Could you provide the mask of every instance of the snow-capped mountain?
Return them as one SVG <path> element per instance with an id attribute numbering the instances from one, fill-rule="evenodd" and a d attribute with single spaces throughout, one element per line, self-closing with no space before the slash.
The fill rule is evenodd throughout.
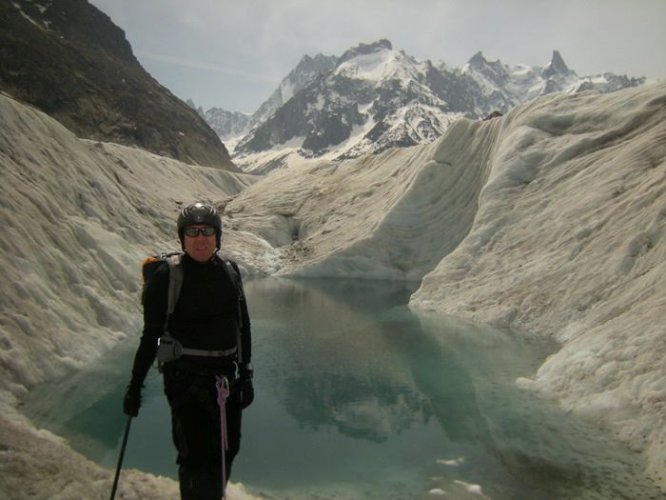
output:
<path id="1" fill-rule="evenodd" d="M 223 140 L 241 136 L 247 132 L 251 128 L 252 120 L 252 115 L 240 112 L 235 112 L 229 111 L 219 108 L 212 108 L 205 111 L 199 107 L 198 112 L 206 121 L 218 134 Z"/>
<path id="2" fill-rule="evenodd" d="M 279 86 L 269 98 L 268 100 L 264 102 L 252 116 L 249 124 L 253 126 L 264 121 L 272 115 L 274 111 L 278 109 L 313 80 L 319 76 L 330 72 L 335 68 L 337 60 L 336 56 L 328 56 L 321 54 L 317 54 L 314 58 L 306 55 L 302 58 L 298 64 L 282 81 Z"/>
<path id="3" fill-rule="evenodd" d="M 307 55 L 303 57 L 299 63 L 282 81 L 278 87 L 268 99 L 252 114 L 228 111 L 221 108 L 211 108 L 205 111 L 201 108 L 196 108 L 193 102 L 188 101 L 217 133 L 224 140 L 240 139 L 254 127 L 264 121 L 279 108 L 317 76 L 329 72 L 335 67 L 337 59 L 335 56 L 326 56 L 318 53 L 314 58 Z"/>
<path id="4" fill-rule="evenodd" d="M 554 51 L 550 62 L 544 67 L 508 66 L 499 61 L 488 62 L 479 51 L 461 68 L 452 68 L 441 62 L 421 61 L 393 48 L 388 39 L 369 44 L 362 44 L 347 51 L 338 58 L 327 56 L 305 57 L 250 119 L 247 133 L 236 145 L 234 155 L 235 163 L 248 171 L 263 172 L 288 164 L 289 158 L 317 158 L 338 159 L 355 158 L 367 153 L 378 153 L 392 147 L 405 147 L 430 142 L 441 135 L 453 121 L 461 117 L 481 119 L 492 114 L 504 113 L 516 105 L 542 95 L 560 91 L 573 92 L 592 89 L 604 92 L 641 84 L 646 80 L 609 74 L 581 78 L 567 66 L 559 52 Z M 214 129 L 220 125 L 209 122 Z"/>

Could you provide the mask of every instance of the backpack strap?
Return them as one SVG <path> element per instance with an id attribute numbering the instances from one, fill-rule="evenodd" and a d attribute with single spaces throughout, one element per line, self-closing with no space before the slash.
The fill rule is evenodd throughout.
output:
<path id="1" fill-rule="evenodd" d="M 244 292 L 237 265 L 232 261 L 224 258 L 218 255 L 218 257 L 223 264 L 223 267 L 227 275 L 232 282 L 236 291 L 238 302 L 237 318 L 239 323 L 238 326 L 237 342 L 238 352 L 238 359 L 242 364 L 244 361 L 242 343 L 241 339 L 243 326 L 243 317 L 241 307 L 241 301 L 245 300 Z"/>
<path id="2" fill-rule="evenodd" d="M 176 253 L 178 254 L 167 255 L 166 260 L 169 267 L 168 299 L 165 323 L 165 332 L 169 320 L 174 310 L 179 296 L 183 281 L 183 270 L 181 265 L 182 253 Z"/>

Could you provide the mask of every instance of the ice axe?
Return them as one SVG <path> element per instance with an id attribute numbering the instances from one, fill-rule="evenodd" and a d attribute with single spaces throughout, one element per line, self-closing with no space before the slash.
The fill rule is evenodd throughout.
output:
<path id="1" fill-rule="evenodd" d="M 124 435 L 119 455 L 112 489 L 111 493 L 110 500 L 114 500 L 121 468 L 128 438 L 132 420 L 133 416 L 128 416 L 127 423 L 125 428 Z"/>

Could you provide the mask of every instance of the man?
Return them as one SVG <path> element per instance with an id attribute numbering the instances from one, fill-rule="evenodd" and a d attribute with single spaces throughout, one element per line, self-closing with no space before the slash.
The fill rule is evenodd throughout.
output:
<path id="1" fill-rule="evenodd" d="M 233 460 L 240 448 L 241 413 L 254 399 L 252 380 L 250 320 L 237 264 L 217 256 L 222 238 L 221 218 L 215 206 L 196 202 L 183 208 L 177 220 L 178 233 L 184 253 L 171 263 L 161 262 L 146 285 L 142 297 L 144 313 L 144 328 L 134 362 L 131 380 L 124 399 L 124 412 L 130 416 L 137 416 L 140 405 L 142 384 L 156 357 L 160 360 L 165 392 L 171 409 L 173 440 L 178 453 L 181 500 L 219 500 L 223 495 Z M 179 292 L 168 291 L 177 276 L 182 277 Z M 170 294 L 178 294 L 172 313 L 168 315 Z"/>

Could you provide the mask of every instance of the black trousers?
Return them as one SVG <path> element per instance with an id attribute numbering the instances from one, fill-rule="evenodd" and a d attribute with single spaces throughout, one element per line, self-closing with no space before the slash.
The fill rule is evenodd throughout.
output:
<path id="1" fill-rule="evenodd" d="M 197 373 L 173 368 L 165 373 L 165 391 L 171 407 L 173 441 L 178 453 L 177 460 L 179 467 L 179 481 L 182 500 L 219 500 L 222 496 L 222 452 L 225 458 L 226 480 L 230 478 L 233 462 L 240 449 L 242 411 L 238 394 L 233 385 L 225 406 L 226 412 L 227 450 L 222 450 L 219 408 L 217 402 L 216 377 L 209 372 Z"/>

